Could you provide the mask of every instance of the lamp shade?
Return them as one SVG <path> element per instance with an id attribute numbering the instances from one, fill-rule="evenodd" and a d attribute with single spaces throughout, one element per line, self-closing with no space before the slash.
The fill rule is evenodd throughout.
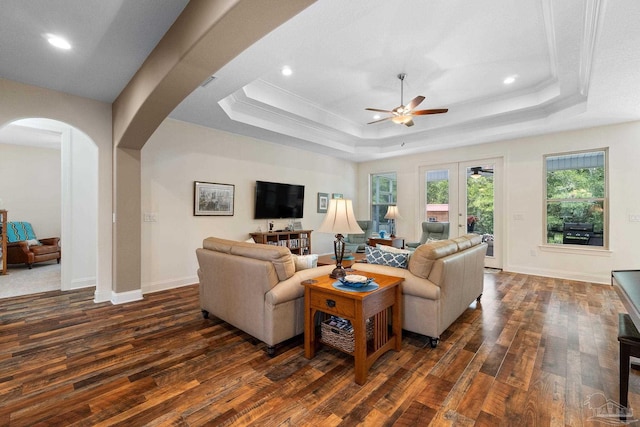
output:
<path id="1" fill-rule="evenodd" d="M 363 234 L 364 232 L 360 227 L 357 222 L 353 211 L 352 200 L 346 199 L 331 199 L 324 219 L 317 231 L 322 232 L 336 234 Z"/>
<path id="2" fill-rule="evenodd" d="M 386 219 L 397 219 L 402 217 L 399 214 L 397 206 L 388 206 L 388 208 L 387 212 L 384 217 Z"/>

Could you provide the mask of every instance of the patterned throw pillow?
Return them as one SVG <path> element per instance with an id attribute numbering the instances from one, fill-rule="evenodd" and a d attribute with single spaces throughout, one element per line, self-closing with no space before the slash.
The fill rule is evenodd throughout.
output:
<path id="1" fill-rule="evenodd" d="M 369 246 L 365 247 L 367 263 L 374 264 L 385 265 L 398 268 L 407 268 L 408 254 L 404 253 L 397 253 L 386 251 L 376 248 Z"/>

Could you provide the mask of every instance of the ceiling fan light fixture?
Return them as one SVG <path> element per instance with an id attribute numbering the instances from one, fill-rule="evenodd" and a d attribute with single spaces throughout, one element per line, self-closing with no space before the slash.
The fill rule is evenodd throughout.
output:
<path id="1" fill-rule="evenodd" d="M 469 176 L 474 179 L 478 179 L 482 177 L 482 176 L 480 173 L 482 169 L 482 167 L 475 166 L 477 167 L 471 167 L 470 169 L 472 173 Z"/>
<path id="2" fill-rule="evenodd" d="M 397 124 L 405 124 L 412 120 L 412 117 L 407 115 L 399 115 L 391 118 L 391 121 Z"/>

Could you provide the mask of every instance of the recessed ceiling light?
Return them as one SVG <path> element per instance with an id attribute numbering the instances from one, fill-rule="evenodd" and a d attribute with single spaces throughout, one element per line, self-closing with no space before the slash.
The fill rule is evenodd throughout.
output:
<path id="1" fill-rule="evenodd" d="M 517 75 L 511 75 L 513 76 L 509 76 L 503 80 L 503 82 L 505 85 L 509 85 L 515 82 L 517 77 Z"/>
<path id="2" fill-rule="evenodd" d="M 382 117 L 378 114 L 377 114 L 373 116 L 373 119 L 376 120 L 380 119 Z"/>
<path id="3" fill-rule="evenodd" d="M 287 76 L 288 76 L 292 75 L 292 69 L 288 66 L 284 66 L 281 71 L 282 75 Z"/>
<path id="4" fill-rule="evenodd" d="M 70 44 L 67 40 L 59 36 L 52 34 L 45 34 L 45 37 L 50 44 L 58 48 L 66 50 L 72 49 Z"/>

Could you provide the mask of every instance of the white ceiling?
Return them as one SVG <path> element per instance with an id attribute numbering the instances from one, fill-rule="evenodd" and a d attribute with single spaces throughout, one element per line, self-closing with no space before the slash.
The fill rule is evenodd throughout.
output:
<path id="1" fill-rule="evenodd" d="M 198 88 L 173 111 L 171 118 L 358 161 L 640 119 L 640 2 L 636 0 L 532 0 L 450 1 L 320 0 L 280 27 L 215 73 L 216 79 L 205 87 Z M 0 17 L 0 77 L 109 102 L 113 101 L 186 4 L 186 0 L 2 0 L 3 13 Z M 413 128 L 386 122 L 368 125 L 375 118 L 365 107 L 392 109 L 400 105 L 399 73 L 406 73 L 404 103 L 420 94 L 427 98 L 417 109 L 450 108 L 446 114 L 415 117 Z M 75 47 L 69 52 L 53 51 L 41 36 L 48 31 L 66 36 Z M 279 72 L 286 64 L 294 70 L 288 78 Z M 502 83 L 507 76 L 517 76 L 512 85 Z"/>

